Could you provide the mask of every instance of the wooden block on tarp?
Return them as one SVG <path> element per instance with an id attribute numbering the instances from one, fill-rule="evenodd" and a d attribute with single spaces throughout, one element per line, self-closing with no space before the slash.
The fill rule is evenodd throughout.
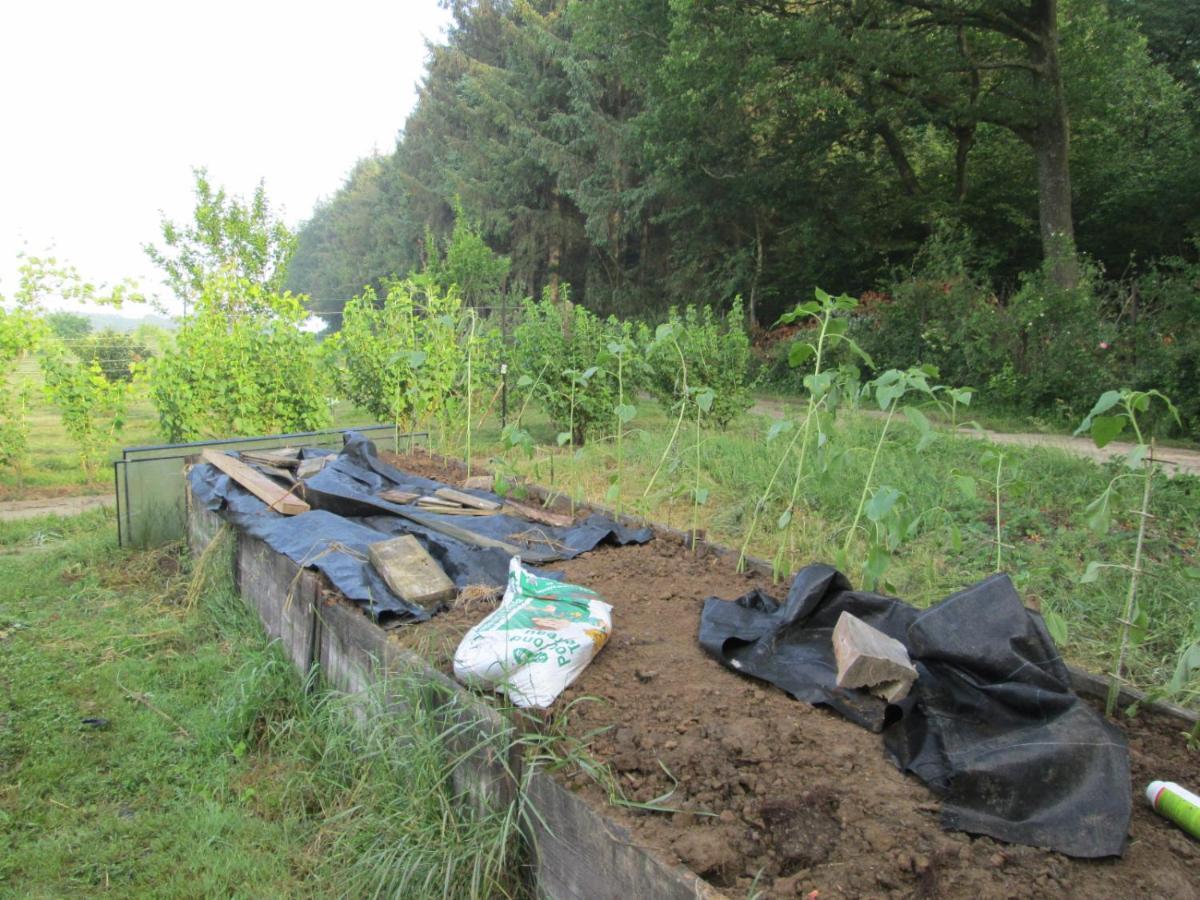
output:
<path id="1" fill-rule="evenodd" d="M 270 478 L 241 461 L 211 448 L 205 448 L 200 456 L 204 462 L 215 466 L 274 510 L 285 515 L 296 515 L 310 510 L 309 504 L 302 500 Z"/>
<path id="2" fill-rule="evenodd" d="M 477 475 L 466 478 L 462 481 L 462 488 L 470 490 L 477 490 L 492 491 L 495 482 L 493 476 L 489 475 Z"/>
<path id="3" fill-rule="evenodd" d="M 499 510 L 501 503 L 462 492 L 449 488 L 442 488 L 435 491 L 435 496 L 444 500 L 463 506 L 475 509 L 490 511 Z"/>
<path id="4" fill-rule="evenodd" d="M 417 500 L 420 496 L 418 493 L 396 489 L 389 489 L 378 493 L 379 498 L 391 503 L 399 505 L 405 505 L 410 504 Z"/>
<path id="5" fill-rule="evenodd" d="M 832 638 L 833 648 L 838 667 L 836 683 L 839 687 L 854 688 L 867 688 L 872 693 L 894 703 L 906 696 L 917 677 L 917 672 L 912 665 L 904 645 L 844 610 L 835 625 Z"/>
<path id="6" fill-rule="evenodd" d="M 455 591 L 453 583 L 438 564 L 412 535 L 403 535 L 398 537 L 368 545 L 368 555 L 371 563 L 394 593 L 405 601 L 430 609 L 442 602 L 453 598 Z"/>

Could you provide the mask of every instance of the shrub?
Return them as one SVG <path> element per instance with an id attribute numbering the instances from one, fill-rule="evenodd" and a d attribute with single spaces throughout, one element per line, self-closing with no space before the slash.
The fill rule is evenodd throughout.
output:
<path id="1" fill-rule="evenodd" d="M 320 362 L 315 336 L 299 328 L 307 315 L 298 298 L 288 293 L 278 294 L 229 272 L 203 278 L 193 311 L 177 332 L 175 345 L 151 363 L 151 397 L 159 415 L 161 429 L 168 440 L 176 441 L 225 436 L 313 430 L 326 426 L 330 418 L 326 389 L 327 375 Z"/>
<path id="2" fill-rule="evenodd" d="M 1128 382 L 1139 390 L 1157 389 L 1176 399 L 1184 431 L 1194 439 L 1200 438 L 1200 326 L 1200 264 L 1171 259 L 1158 264 L 1136 281 L 1137 311 L 1127 328 L 1115 333 L 1107 349 L 1129 374 Z M 1173 422 L 1164 416 L 1161 424 L 1170 426 Z"/>
<path id="3" fill-rule="evenodd" d="M 978 381 L 980 361 L 974 355 L 979 346 L 978 336 L 965 334 L 963 330 L 984 325 L 993 308 L 989 303 L 990 290 L 969 234 L 946 223 L 938 223 L 908 269 L 897 271 L 883 289 L 889 300 L 876 306 L 874 313 L 856 322 L 854 337 L 883 369 L 933 364 L 949 383 L 964 384 Z"/>
<path id="4" fill-rule="evenodd" d="M 86 365 L 96 364 L 108 382 L 131 381 L 134 366 L 147 361 L 153 354 L 147 346 L 131 335 L 106 328 L 72 344 L 72 352 Z"/>
<path id="5" fill-rule="evenodd" d="M 1065 289 L 1054 284 L 1046 269 L 1022 277 L 1019 289 L 1003 303 L 976 310 L 964 331 L 973 377 L 968 370 L 960 381 L 980 383 L 984 400 L 1019 411 L 1048 413 L 1063 422 L 1072 422 L 1087 413 L 1096 397 L 1111 380 L 1111 357 L 1106 353 L 1100 303 L 1094 287 L 1098 280 L 1095 271 L 1085 266 L 1077 287 Z"/>
<path id="6" fill-rule="evenodd" d="M 64 428 L 78 447 L 80 464 L 89 479 L 94 479 L 107 449 L 123 430 L 127 406 L 132 392 L 132 373 L 127 369 L 123 378 L 108 378 L 98 360 L 71 359 L 60 347 L 50 346 L 42 355 L 41 361 L 46 397 L 59 408 Z"/>
<path id="7" fill-rule="evenodd" d="M 681 353 L 687 369 L 688 387 L 712 390 L 715 396 L 707 418 L 723 429 L 738 415 L 750 408 L 753 403 L 749 373 L 751 358 L 749 339 L 742 325 L 742 305 L 739 298 L 723 319 L 709 307 L 686 307 L 681 315 L 675 307 L 669 311 L 667 323 L 675 326 L 677 349 L 672 342 L 652 342 L 649 328 L 643 325 L 639 332 L 640 341 L 647 347 L 647 388 L 667 411 L 677 411 L 683 400 L 680 395 L 681 377 Z"/>
<path id="8" fill-rule="evenodd" d="M 582 444 L 586 439 L 606 432 L 611 425 L 618 400 L 616 371 L 604 365 L 609 343 L 632 341 L 633 327 L 612 317 L 602 320 L 586 309 L 565 299 L 556 304 L 547 295 L 540 301 L 525 300 L 523 322 L 514 331 L 513 360 L 517 373 L 543 404 L 549 417 L 560 431 L 568 429 L 573 418 L 575 444 Z M 633 395 L 644 379 L 633 357 L 626 357 L 624 376 L 626 395 Z M 578 377 L 592 370 L 584 386 L 577 382 Z M 559 288 L 565 298 L 570 292 Z"/>
<path id="9" fill-rule="evenodd" d="M 336 375 L 342 392 L 382 421 L 406 422 L 410 427 L 456 408 L 457 390 L 465 363 L 465 341 L 471 332 L 460 295 L 454 284 L 443 290 L 431 276 L 417 275 L 390 283 L 382 304 L 371 287 L 345 305 L 342 329 L 325 343 L 326 352 L 337 362 Z M 480 373 L 492 366 L 494 341 L 475 327 L 473 368 Z"/>

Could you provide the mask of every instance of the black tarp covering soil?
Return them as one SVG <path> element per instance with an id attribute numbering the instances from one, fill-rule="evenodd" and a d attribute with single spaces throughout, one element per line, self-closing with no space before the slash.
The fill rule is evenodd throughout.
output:
<path id="1" fill-rule="evenodd" d="M 441 565 L 458 589 L 479 585 L 499 589 L 505 584 L 510 553 L 497 547 L 481 547 L 439 532 L 436 527 L 449 525 L 514 547 L 526 562 L 544 564 L 577 556 L 602 543 L 643 543 L 652 537 L 650 529 L 629 529 L 602 515 L 592 515 L 569 527 L 549 527 L 510 515 L 466 516 L 439 515 L 413 506 L 397 506 L 375 495 L 390 488 L 429 494 L 447 484 L 400 471 L 379 459 L 373 443 L 350 431 L 343 451 L 319 472 L 305 481 L 304 497 L 314 509 L 300 515 L 285 516 L 267 509 L 266 505 L 212 465 L 194 465 L 188 477 L 195 500 L 299 564 L 319 569 L 344 596 L 364 606 L 373 617 L 425 621 L 430 613 L 395 596 L 367 560 L 368 545 L 402 534 L 412 534 Z M 500 498 L 482 491 L 467 492 L 496 501 Z M 305 456 L 320 455 L 321 451 L 305 451 Z"/>
<path id="2" fill-rule="evenodd" d="M 917 776 L 942 798 L 942 826 L 1089 858 L 1122 854 L 1131 814 L 1130 762 L 1124 735 L 1071 691 L 1068 672 L 1040 617 L 1024 608 L 1008 576 L 995 575 L 923 611 L 896 599 L 851 590 L 846 578 L 830 566 L 814 565 L 799 571 L 783 604 L 758 589 L 732 603 L 713 597 L 704 602 L 699 639 L 704 650 L 732 669 L 774 683 L 798 699 L 833 707 L 852 721 L 883 734 L 887 753 L 899 767 Z M 905 644 L 919 675 L 910 695 L 894 707 L 861 691 L 838 689 L 831 635 L 841 611 L 847 611 Z"/>

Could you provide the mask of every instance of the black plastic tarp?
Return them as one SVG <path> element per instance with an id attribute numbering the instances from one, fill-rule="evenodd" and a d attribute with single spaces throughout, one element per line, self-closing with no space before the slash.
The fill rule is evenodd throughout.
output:
<path id="1" fill-rule="evenodd" d="M 357 433 L 348 432 L 344 449 L 318 473 L 305 480 L 305 499 L 314 509 L 289 517 L 267 509 L 264 503 L 210 464 L 195 465 L 188 476 L 194 498 L 204 506 L 298 563 L 321 570 L 345 597 L 363 605 L 375 618 L 392 617 L 424 621 L 430 613 L 395 596 L 367 560 L 368 545 L 401 534 L 412 534 L 441 565 L 458 589 L 477 584 L 500 589 L 506 582 L 510 552 L 496 547 L 484 547 L 441 533 L 439 526 L 458 529 L 509 545 L 525 562 L 541 564 L 572 558 L 603 543 L 643 543 L 653 536 L 649 529 L 628 529 L 606 517 L 595 514 L 570 527 L 549 527 L 510 515 L 466 516 L 437 515 L 415 506 L 399 506 L 380 499 L 377 494 L 390 488 L 429 494 L 448 485 L 396 469 L 380 459 L 373 444 Z M 496 501 L 501 498 L 483 491 L 467 492 Z M 320 451 L 305 451 L 304 456 L 320 455 Z"/>
<path id="2" fill-rule="evenodd" d="M 900 768 L 917 776 L 942 798 L 942 826 L 1091 859 L 1122 854 L 1132 808 L 1128 748 L 1123 734 L 1071 691 L 1068 671 L 1040 617 L 1025 608 L 1007 575 L 994 575 L 923 611 L 894 598 L 852 590 L 846 578 L 832 567 L 814 564 L 798 572 L 784 603 L 758 590 L 732 602 L 710 597 L 703 608 L 699 640 L 704 650 L 734 670 L 769 681 L 801 700 L 830 706 L 858 724 L 883 733 L 886 752 Z M 919 676 L 909 696 L 893 707 L 863 691 L 837 688 L 831 631 L 843 610 L 905 644 Z"/>

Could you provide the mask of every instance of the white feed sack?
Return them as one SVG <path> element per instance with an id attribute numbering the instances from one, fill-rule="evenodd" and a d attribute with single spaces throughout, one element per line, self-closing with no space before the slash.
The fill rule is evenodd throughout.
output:
<path id="1" fill-rule="evenodd" d="M 465 634 L 454 656 L 454 673 L 462 683 L 477 687 L 490 687 L 509 696 L 517 706 L 547 708 L 593 659 L 607 640 L 611 630 L 611 606 L 587 588 L 540 577 L 524 571 L 518 557 L 511 558 L 507 586 L 500 606 Z"/>

